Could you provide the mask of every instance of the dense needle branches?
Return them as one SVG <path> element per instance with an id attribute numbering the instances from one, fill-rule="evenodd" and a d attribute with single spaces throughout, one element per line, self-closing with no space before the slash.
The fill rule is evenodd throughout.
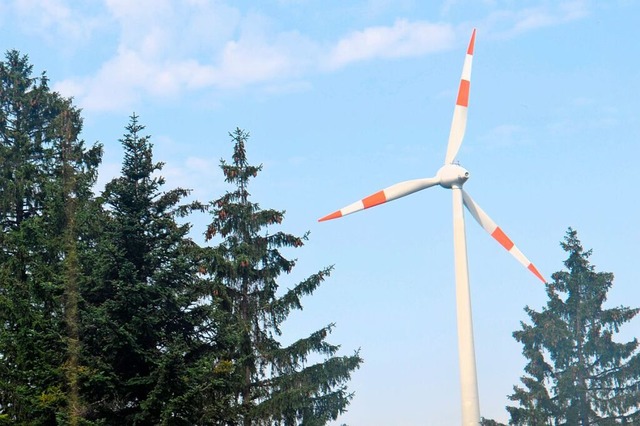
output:
<path id="1" fill-rule="evenodd" d="M 334 420 L 345 410 L 352 397 L 346 386 L 352 373 L 362 362 L 358 352 L 339 356 L 339 346 L 326 341 L 334 326 L 327 323 L 312 333 L 285 344 L 281 329 L 291 312 L 301 309 L 303 297 L 312 295 L 330 274 L 332 267 L 323 268 L 286 290 L 278 282 L 297 265 L 284 255 L 303 246 L 308 235 L 297 236 L 281 230 L 285 212 L 263 208 L 253 201 L 248 186 L 262 168 L 248 163 L 246 152 L 247 133 L 237 128 L 231 135 L 234 150 L 230 162 L 222 161 L 221 168 L 230 190 L 207 205 L 185 201 L 190 192 L 182 188 L 165 189 L 161 163 L 153 162 L 153 147 L 136 115 L 132 116 L 121 141 L 125 156 L 120 175 L 109 182 L 100 196 L 93 193 L 103 149 L 98 143 L 87 147 L 81 139 L 82 117 L 72 101 L 50 90 L 45 73 L 35 77 L 27 57 L 11 50 L 0 63 L 0 424 L 37 425 L 229 425 L 316 426 Z M 629 307 L 603 308 L 614 275 L 595 271 L 574 230 L 569 230 L 561 246 L 568 254 L 565 270 L 555 273 L 546 288 L 549 301 L 540 312 L 526 307 L 530 322 L 514 333 L 528 361 L 522 381 L 511 396 L 511 425 L 595 425 L 640 424 L 640 353 L 637 340 L 617 344 L 613 336 L 640 311 Z M 208 210 L 210 222 L 204 233 L 207 245 L 192 241 L 188 219 L 193 210 Z M 483 424 L 498 424 L 485 418 Z"/>
<path id="2" fill-rule="evenodd" d="M 68 404 L 75 392 L 74 372 L 79 368 L 76 348 L 78 317 L 72 312 L 78 296 L 72 277 L 77 273 L 73 240 L 81 235 L 73 225 L 91 200 L 90 189 L 95 180 L 101 153 L 99 144 L 87 149 L 78 137 L 82 124 L 79 112 L 70 101 L 49 90 L 46 74 L 34 78 L 27 57 L 10 50 L 0 65 L 0 221 L 2 228 L 0 236 L 0 357 L 0 412 L 15 423 L 31 424 L 64 419 L 73 424 L 74 412 Z M 67 208 L 70 200 L 74 208 Z"/>
<path id="3" fill-rule="evenodd" d="M 77 287 L 78 267 L 75 241 L 82 238 L 82 230 L 76 226 L 92 199 L 91 188 L 95 180 L 102 149 L 98 144 L 87 149 L 78 138 L 82 124 L 79 111 L 70 101 L 49 90 L 46 74 L 34 78 L 27 57 L 15 51 L 8 51 L 4 62 L 0 62 L 0 227 L 0 367 L 0 417 L 19 424 L 48 424 L 58 421 L 74 424 L 79 406 L 75 377 L 78 369 L 78 345 Z"/>
<path id="4" fill-rule="evenodd" d="M 93 270 L 89 272 L 93 279 L 84 291 L 85 313 L 83 321 L 87 363 L 96 374 L 85 375 L 85 388 L 89 403 L 87 417 L 101 419 L 111 424 L 160 424 L 164 418 L 179 414 L 172 411 L 173 400 L 185 393 L 186 368 L 182 358 L 197 346 L 196 291 L 198 284 L 196 262 L 198 249 L 188 236 L 190 225 L 177 223 L 177 219 L 200 207 L 199 203 L 181 204 L 182 199 L 188 195 L 188 191 L 180 188 L 163 192 L 164 179 L 154 174 L 162 169 L 162 163 L 154 163 L 149 137 L 141 134 L 144 128 L 133 114 L 122 141 L 124 158 L 121 175 L 108 183 L 103 194 L 105 208 L 97 237 Z"/>
<path id="5" fill-rule="evenodd" d="M 228 424 L 323 425 L 344 411 L 352 396 L 345 388 L 351 373 L 362 361 L 357 352 L 350 356 L 335 356 L 339 347 L 325 341 L 334 324 L 328 324 L 310 335 L 283 346 L 278 340 L 281 325 L 292 310 L 301 309 L 301 297 L 312 294 L 330 273 L 332 268 L 324 268 L 284 292 L 279 292 L 278 276 L 291 272 L 296 262 L 283 256 L 281 249 L 302 247 L 308 235 L 297 236 L 278 230 L 285 214 L 281 211 L 262 208 L 250 200 L 249 181 L 260 172 L 261 167 L 250 165 L 247 160 L 245 146 L 248 134 L 237 128 L 231 135 L 234 145 L 231 164 L 222 160 L 221 167 L 226 180 L 234 188 L 210 204 L 212 220 L 206 235 L 210 239 L 218 235 L 223 240 L 207 252 L 207 270 L 212 274 L 211 297 L 215 308 L 218 330 L 221 337 L 215 372 L 227 377 L 224 390 L 211 396 L 224 402 L 221 408 L 229 416 L 224 419 Z M 323 359 L 317 363 L 306 362 L 314 353 Z"/>
<path id="6" fill-rule="evenodd" d="M 289 290 L 279 291 L 278 277 L 291 271 L 296 262 L 285 258 L 279 250 L 300 247 L 307 238 L 272 230 L 284 220 L 282 211 L 262 210 L 249 199 L 248 183 L 261 169 L 246 163 L 245 132 L 235 131 L 233 162 L 221 164 L 226 181 L 235 188 L 208 205 L 212 220 L 205 233 L 213 247 L 198 244 L 191 236 L 190 214 L 207 206 L 186 201 L 190 191 L 181 188 L 167 189 L 161 175 L 163 164 L 153 161 L 153 147 L 137 115 L 132 115 L 120 142 L 125 152 L 120 175 L 112 179 L 99 195 L 94 192 L 102 151 L 101 145 L 86 146 L 80 138 L 83 119 L 72 101 L 50 90 L 46 74 L 34 77 L 27 57 L 10 50 L 0 65 L 0 424 L 37 425 L 321 425 L 338 416 L 353 397 L 345 387 L 351 373 L 362 362 L 358 354 L 338 357 L 338 347 L 325 341 L 333 326 L 329 324 L 289 345 L 279 344 L 280 326 L 292 310 L 301 308 L 301 297 L 311 295 L 332 270 L 325 267 Z"/>
<path id="7" fill-rule="evenodd" d="M 640 355 L 637 338 L 625 343 L 614 342 L 614 335 L 619 332 L 621 326 L 633 319 L 640 310 L 626 307 L 604 308 L 603 304 L 613 283 L 613 273 L 597 272 L 589 260 L 592 250 L 584 251 L 575 230 L 569 229 L 561 246 L 568 254 L 564 270 L 552 274 L 553 282 L 547 284 L 548 303 L 540 312 L 526 308 L 531 324 L 522 323 L 522 329 L 513 333 L 516 340 L 523 344 L 523 353 L 528 361 L 522 381 L 523 387 L 516 386 L 510 399 L 518 403 L 516 407 L 507 407 L 511 416 L 511 425 L 607 425 L 640 423 Z"/>

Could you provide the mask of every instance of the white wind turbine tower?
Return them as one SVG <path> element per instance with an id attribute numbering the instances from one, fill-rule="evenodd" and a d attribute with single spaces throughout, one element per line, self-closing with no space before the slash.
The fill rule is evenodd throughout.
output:
<path id="1" fill-rule="evenodd" d="M 452 190 L 453 198 L 453 224 L 458 339 L 460 376 L 461 380 L 462 426 L 477 426 L 480 422 L 480 416 L 471 309 L 463 205 L 467 208 L 476 221 L 496 240 L 524 266 L 542 281 L 547 282 L 536 268 L 513 243 L 502 230 L 472 199 L 461 187 L 469 179 L 469 172 L 454 162 L 465 133 L 473 53 L 476 32 L 474 28 L 467 50 L 451 127 L 445 161 L 434 177 L 411 180 L 398 183 L 373 194 L 324 217 L 318 220 L 323 221 L 337 218 L 393 200 L 436 185 Z"/>

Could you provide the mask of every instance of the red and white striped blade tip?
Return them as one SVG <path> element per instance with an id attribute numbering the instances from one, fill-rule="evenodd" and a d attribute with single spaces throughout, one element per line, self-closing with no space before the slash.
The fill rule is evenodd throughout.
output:
<path id="1" fill-rule="evenodd" d="M 504 232 L 499 226 L 496 226 L 492 233 L 487 230 L 494 239 L 511 254 L 524 266 L 545 284 L 547 281 L 538 270 L 535 266 L 518 248 L 513 242 Z"/>
<path id="2" fill-rule="evenodd" d="M 464 204 L 473 217 L 483 228 L 488 233 L 518 261 L 544 283 L 548 282 L 530 260 L 526 257 L 506 234 L 466 192 L 462 191 Z"/>
<path id="3" fill-rule="evenodd" d="M 472 33 L 470 41 L 468 47 L 467 54 L 473 55 L 474 46 L 476 33 L 476 29 L 474 28 L 472 31 Z"/>
<path id="4" fill-rule="evenodd" d="M 342 215 L 340 211 L 339 210 L 335 212 L 318 219 L 318 222 L 321 222 L 330 220 L 342 217 Z"/>
<path id="5" fill-rule="evenodd" d="M 416 179 L 400 182 L 377 192 L 328 215 L 319 219 L 319 222 L 337 218 L 366 209 L 397 199 L 413 193 L 436 185 L 440 182 L 440 178 L 437 177 Z"/>
<path id="6" fill-rule="evenodd" d="M 466 54 L 464 63 L 457 97 L 453 115 L 445 159 L 445 164 L 451 164 L 455 159 L 459 150 L 465 135 L 467 119 L 467 112 L 469 101 L 471 75 L 474 47 L 475 41 L 476 29 L 473 29 Z"/>
<path id="7" fill-rule="evenodd" d="M 385 190 L 381 190 L 365 198 L 321 218 L 317 221 L 321 222 L 342 217 L 349 214 L 381 204 L 382 204 L 390 200 L 385 193 Z"/>

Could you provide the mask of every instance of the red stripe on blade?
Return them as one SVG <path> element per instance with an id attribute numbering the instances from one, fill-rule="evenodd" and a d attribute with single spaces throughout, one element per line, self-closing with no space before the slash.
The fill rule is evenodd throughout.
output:
<path id="1" fill-rule="evenodd" d="M 476 29 L 474 29 L 472 33 L 471 39 L 468 47 L 467 54 L 472 55 L 473 55 L 475 39 L 476 31 Z"/>
<path id="2" fill-rule="evenodd" d="M 384 193 L 384 191 L 380 191 L 367 197 L 362 200 L 365 209 L 368 208 L 381 204 L 385 202 L 386 202 L 386 197 Z"/>
<path id="3" fill-rule="evenodd" d="M 460 83 L 457 101 L 456 104 L 460 106 L 467 107 L 468 105 L 470 86 L 470 82 L 467 80 L 462 79 Z"/>
<path id="4" fill-rule="evenodd" d="M 318 221 L 320 222 L 329 220 L 342 217 L 342 215 L 341 211 L 337 211 L 335 212 L 330 214 L 319 219 Z"/>
<path id="5" fill-rule="evenodd" d="M 514 244 L 504 232 L 498 227 L 497 227 L 491 235 L 494 238 L 507 250 L 511 250 L 511 249 L 514 245 Z"/>
<path id="6" fill-rule="evenodd" d="M 543 282 L 546 282 L 542 275 L 540 273 L 535 266 L 531 263 L 528 267 L 527 269 L 528 269 L 537 277 Z"/>

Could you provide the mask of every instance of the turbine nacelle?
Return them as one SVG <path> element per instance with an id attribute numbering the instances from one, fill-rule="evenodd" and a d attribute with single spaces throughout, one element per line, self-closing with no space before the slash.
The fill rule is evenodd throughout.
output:
<path id="1" fill-rule="evenodd" d="M 409 180 L 395 184 L 373 194 L 319 219 L 319 221 L 334 219 L 384 203 L 437 185 L 452 190 L 453 198 L 454 249 L 460 373 L 461 380 L 462 422 L 463 426 L 477 426 L 480 422 L 480 416 L 472 321 L 464 221 L 464 208 L 465 206 L 481 227 L 513 256 L 519 262 L 544 283 L 546 280 L 529 260 L 503 231 L 462 188 L 470 176 L 469 171 L 454 162 L 462 142 L 466 127 L 472 62 L 475 37 L 475 30 L 473 30 L 464 63 L 447 148 L 444 164 L 434 177 Z"/>
<path id="2" fill-rule="evenodd" d="M 449 189 L 453 187 L 461 188 L 464 183 L 469 179 L 470 173 L 464 168 L 459 165 L 455 164 L 446 164 L 438 170 L 436 177 L 439 179 L 439 185 L 445 188 Z"/>

